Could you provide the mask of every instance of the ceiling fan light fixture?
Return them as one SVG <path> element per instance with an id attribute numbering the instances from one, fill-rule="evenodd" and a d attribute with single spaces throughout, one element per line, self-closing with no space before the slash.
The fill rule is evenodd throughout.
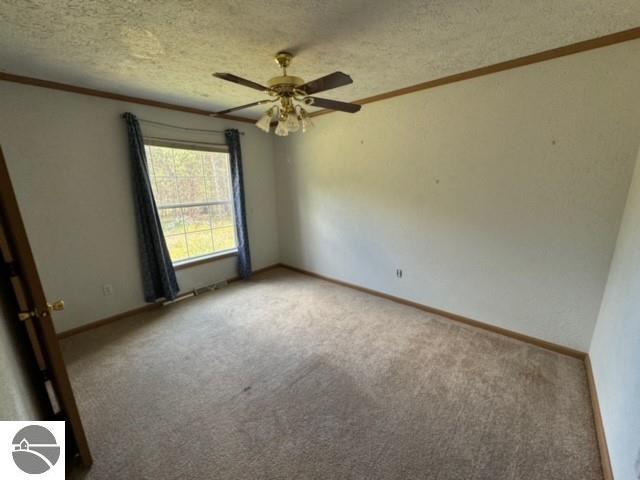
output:
<path id="1" fill-rule="evenodd" d="M 361 105 L 311 96 L 318 93 L 354 83 L 350 76 L 338 71 L 306 83 L 302 78 L 288 74 L 287 69 L 291 63 L 293 56 L 290 52 L 279 52 L 274 58 L 282 70 L 282 75 L 270 79 L 266 86 L 229 73 L 214 72 L 213 76 L 219 79 L 260 91 L 271 98 L 253 102 L 248 104 L 212 113 L 211 116 L 218 116 L 268 103 L 279 104 L 270 108 L 255 122 L 256 126 L 267 133 L 271 131 L 271 124 L 278 122 L 274 133 L 279 136 L 284 136 L 297 131 L 307 132 L 313 126 L 308 113 L 303 107 L 312 106 L 328 110 L 355 113 L 361 109 Z"/>

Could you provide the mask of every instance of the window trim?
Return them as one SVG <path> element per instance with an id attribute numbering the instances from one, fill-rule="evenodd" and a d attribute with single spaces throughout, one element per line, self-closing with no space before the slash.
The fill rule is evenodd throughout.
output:
<path id="1" fill-rule="evenodd" d="M 229 155 L 229 150 L 227 145 L 204 142 L 175 140 L 166 138 L 144 136 L 144 146 L 154 146 L 186 150 L 190 150 L 223 153 Z M 236 248 L 216 252 L 209 254 L 192 257 L 172 262 L 174 269 L 178 270 L 227 258 L 233 257 L 238 255 L 237 242 L 238 244 L 235 211 L 233 212 L 234 228 L 234 235 L 236 242 Z M 176 204 L 160 205 L 156 203 L 157 210 L 172 208 L 180 208 L 200 206 L 223 205 L 231 205 L 232 210 L 235 210 L 233 196 L 230 200 L 198 202 L 193 202 L 182 204 Z M 230 177 L 229 181 L 230 185 L 232 181 Z"/>
<path id="2" fill-rule="evenodd" d="M 224 259 L 226 258 L 235 257 L 239 254 L 237 248 L 236 249 L 232 249 L 198 257 L 194 257 L 189 259 L 183 260 L 173 263 L 174 270 L 179 270 Z"/>
<path id="3" fill-rule="evenodd" d="M 212 152 L 225 153 L 229 154 L 229 150 L 227 145 L 214 143 L 185 140 L 175 140 L 166 138 L 149 136 L 145 136 L 143 139 L 145 147 L 147 145 L 171 148 L 187 150 L 191 150 Z"/>

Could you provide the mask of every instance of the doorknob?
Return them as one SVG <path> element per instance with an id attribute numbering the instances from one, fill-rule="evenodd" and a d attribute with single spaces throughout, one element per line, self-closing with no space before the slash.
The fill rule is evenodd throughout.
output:
<path id="1" fill-rule="evenodd" d="M 50 311 L 52 310 L 55 311 L 61 311 L 65 309 L 65 305 L 64 300 L 60 299 L 58 300 L 47 304 Z"/>
<path id="2" fill-rule="evenodd" d="M 52 303 L 47 303 L 48 308 L 49 312 L 54 311 L 61 311 L 65 309 L 65 302 L 61 299 L 57 300 Z M 35 318 L 39 316 L 37 309 L 32 311 L 24 312 L 19 312 L 18 316 L 21 321 L 25 321 L 31 318 Z M 42 312 L 41 315 L 46 316 L 48 312 Z"/>

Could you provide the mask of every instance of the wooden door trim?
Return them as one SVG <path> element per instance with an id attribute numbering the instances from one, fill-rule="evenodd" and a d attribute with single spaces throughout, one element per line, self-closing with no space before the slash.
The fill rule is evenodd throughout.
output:
<path id="1" fill-rule="evenodd" d="M 51 317 L 38 274 L 36 266 L 23 222 L 19 212 L 20 211 L 4 157 L 0 146 L 0 210 L 9 230 L 4 233 L 13 250 L 15 266 L 26 283 L 25 287 L 36 285 L 40 288 L 30 289 L 25 288 L 25 293 L 29 298 L 31 306 L 37 310 L 38 314 L 32 323 L 50 373 L 60 405 L 70 424 L 71 430 L 83 464 L 89 467 L 92 463 L 92 458 L 75 400 Z"/>

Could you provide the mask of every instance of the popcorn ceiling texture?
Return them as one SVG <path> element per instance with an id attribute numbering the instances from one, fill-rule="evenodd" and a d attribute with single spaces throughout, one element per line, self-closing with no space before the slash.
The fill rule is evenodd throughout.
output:
<path id="1" fill-rule="evenodd" d="M 232 1 L 189 0 L 185 1 L 97 0 L 0 0 L 0 71 L 214 110 L 262 99 L 261 93 L 212 78 L 211 72 L 228 71 L 262 83 L 279 72 L 271 57 L 282 48 L 298 54 L 290 71 L 308 80 L 339 70 L 352 75 L 356 84 L 327 93 L 326 97 L 350 101 L 451 74 L 631 28 L 640 25 L 640 2 L 636 0 L 539 0 L 535 2 L 507 0 L 479 1 L 444 0 L 395 2 L 359 0 L 323 1 L 313 0 L 266 2 L 260 0 Z M 263 108 L 244 111 L 255 117 Z"/>

